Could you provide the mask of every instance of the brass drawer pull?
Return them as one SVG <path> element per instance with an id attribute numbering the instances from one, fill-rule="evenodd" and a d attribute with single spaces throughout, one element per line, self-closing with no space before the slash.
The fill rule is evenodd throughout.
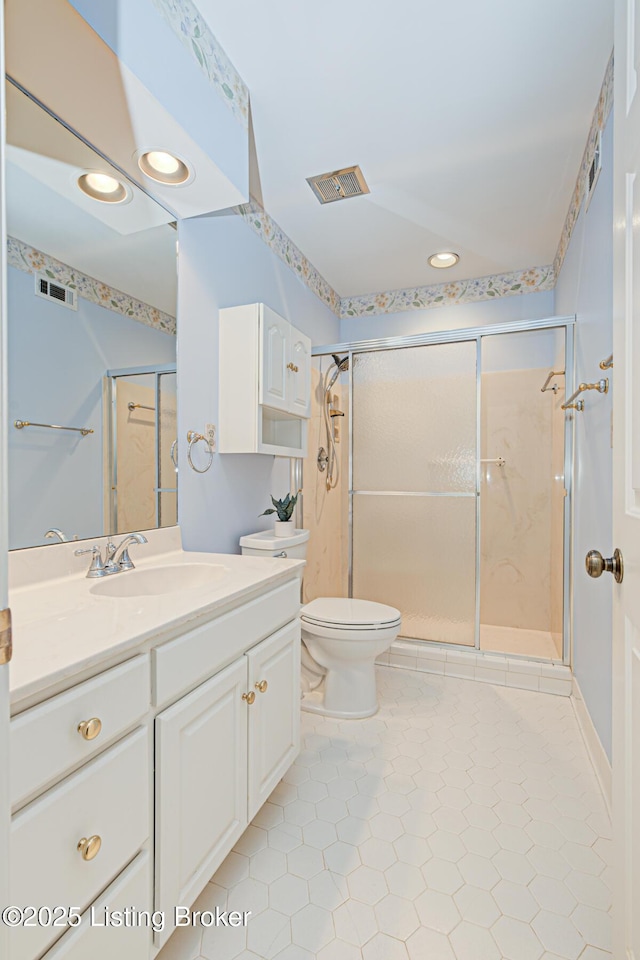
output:
<path id="1" fill-rule="evenodd" d="M 260 693 L 265 693 L 268 688 L 268 684 L 267 680 L 261 680 L 255 684 L 256 689 L 258 689 Z"/>
<path id="2" fill-rule="evenodd" d="M 85 861 L 90 861 L 94 859 L 100 851 L 102 842 L 100 836 L 94 835 L 88 838 L 83 838 L 78 842 L 77 847 L 78 850 Z"/>
<path id="3" fill-rule="evenodd" d="M 292 362 L 290 362 L 287 364 L 287 368 L 293 372 L 296 373 L 299 371 L 299 367 Z"/>
<path id="4" fill-rule="evenodd" d="M 242 694 L 242 699 L 247 702 L 248 705 L 252 705 L 254 703 L 256 695 L 252 690 L 250 692 Z"/>
<path id="5" fill-rule="evenodd" d="M 102 724 L 100 719 L 96 717 L 87 720 L 83 721 L 79 723 L 77 729 L 80 734 L 85 740 L 90 741 L 96 739 L 102 731 Z"/>

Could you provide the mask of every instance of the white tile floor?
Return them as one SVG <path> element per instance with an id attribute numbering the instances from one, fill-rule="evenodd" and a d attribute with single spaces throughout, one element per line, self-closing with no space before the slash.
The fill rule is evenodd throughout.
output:
<path id="1" fill-rule="evenodd" d="M 380 712 L 370 720 L 341 722 L 303 713 L 303 752 L 201 895 L 197 908 L 223 907 L 254 911 L 247 928 L 179 931 L 160 955 L 161 960 L 271 960 L 558 960 L 604 960 L 610 956 L 609 819 L 568 698 L 379 666 Z"/>

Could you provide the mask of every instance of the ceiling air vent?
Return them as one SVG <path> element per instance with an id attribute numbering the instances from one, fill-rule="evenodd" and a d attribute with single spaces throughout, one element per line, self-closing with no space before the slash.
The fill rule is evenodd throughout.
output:
<path id="1" fill-rule="evenodd" d="M 318 200 L 323 204 L 366 194 L 370 192 L 359 166 L 352 167 L 343 169 L 309 178 L 307 180 Z"/>
<path id="2" fill-rule="evenodd" d="M 58 283 L 51 280 L 43 274 L 36 274 L 35 279 L 35 291 L 36 295 L 44 299 L 55 301 L 73 310 L 77 310 L 77 293 L 75 289 Z"/>
<path id="3" fill-rule="evenodd" d="M 587 210 L 597 182 L 602 166 L 602 158 L 601 133 L 598 133 L 595 145 L 593 158 L 588 170 L 585 185 L 585 211 Z"/>

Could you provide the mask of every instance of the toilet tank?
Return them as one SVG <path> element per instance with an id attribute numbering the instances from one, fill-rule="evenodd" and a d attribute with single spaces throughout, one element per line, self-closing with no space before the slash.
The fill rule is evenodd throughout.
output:
<path id="1" fill-rule="evenodd" d="M 295 530 L 290 536 L 282 537 L 276 537 L 271 529 L 241 537 L 239 542 L 243 556 L 279 557 L 291 559 L 306 559 L 309 530 Z"/>

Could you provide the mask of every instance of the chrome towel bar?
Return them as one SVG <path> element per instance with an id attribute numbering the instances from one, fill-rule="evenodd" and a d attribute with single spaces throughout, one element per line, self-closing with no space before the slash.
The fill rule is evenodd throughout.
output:
<path id="1" fill-rule="evenodd" d="M 79 432 L 83 437 L 94 433 L 94 430 L 90 428 L 84 428 L 70 427 L 52 424 L 31 422 L 22 420 L 14 420 L 14 426 L 18 429 L 22 429 L 26 427 L 41 427 L 50 429 L 70 431 L 75 432 Z"/>

